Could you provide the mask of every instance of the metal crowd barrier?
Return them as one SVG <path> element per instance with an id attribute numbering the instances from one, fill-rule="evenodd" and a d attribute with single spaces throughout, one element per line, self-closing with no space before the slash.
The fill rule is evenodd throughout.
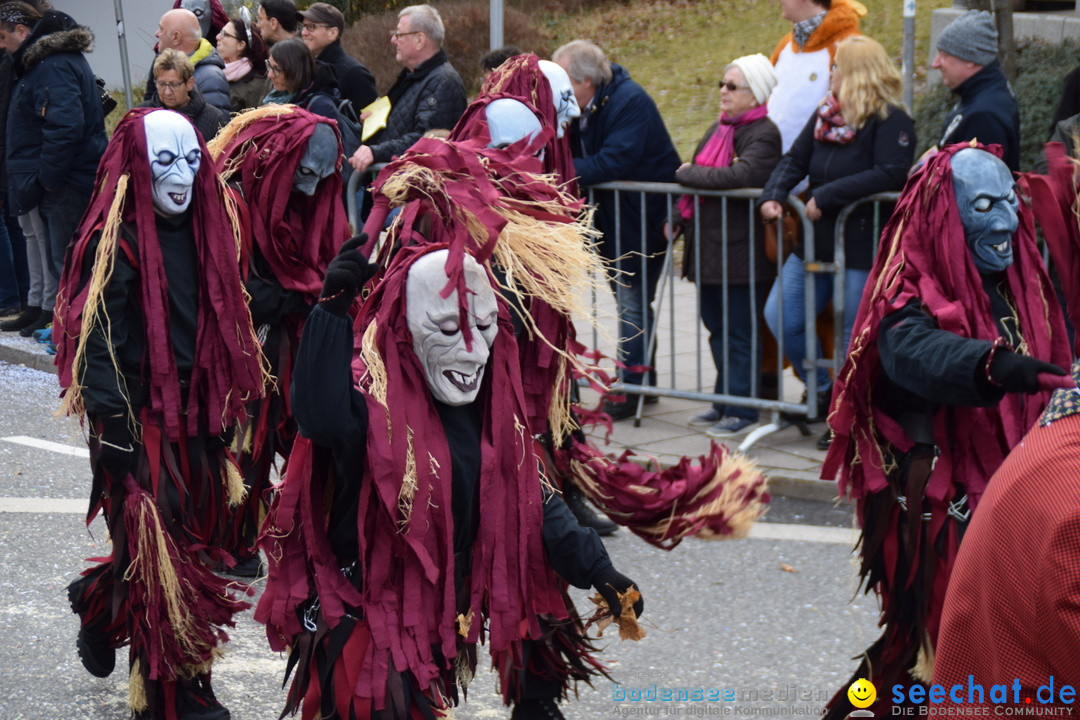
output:
<path id="1" fill-rule="evenodd" d="M 806 349 L 803 373 L 807 393 L 804 402 L 785 401 L 783 363 L 785 353 L 783 333 L 777 339 L 777 400 L 762 397 L 759 376 L 753 373 L 750 397 L 729 394 L 731 357 L 727 331 L 723 338 L 724 376 L 722 393 L 711 393 L 716 373 L 699 309 L 701 280 L 700 213 L 694 213 L 692 238 L 695 261 L 694 303 L 687 313 L 686 302 L 676 311 L 678 275 L 672 268 L 674 239 L 666 237 L 665 261 L 656 291 L 654 323 L 642 329 L 649 354 L 659 349 L 661 337 L 667 342 L 661 357 L 668 362 L 653 362 L 657 382 L 639 385 L 617 382 L 611 385 L 612 392 L 637 397 L 635 424 L 639 424 L 646 396 L 677 398 L 749 408 L 769 414 L 744 440 L 739 449 L 746 449 L 765 436 L 787 426 L 791 417 L 815 417 L 818 413 L 816 367 L 826 367 L 835 375 L 843 360 L 844 273 L 845 267 L 843 248 L 844 223 L 856 207 L 871 201 L 879 207 L 875 214 L 876 235 L 887 220 L 880 211 L 880 204 L 896 201 L 898 193 L 875 195 L 843 209 L 839 215 L 835 259 L 830 263 L 804 261 Z M 595 204 L 597 191 L 610 191 L 617 208 L 621 193 L 636 193 L 642 223 L 638 233 L 638 248 L 646 245 L 645 207 L 647 195 L 665 195 L 667 217 L 674 217 L 676 200 L 683 195 L 721 199 L 723 219 L 721 229 L 721 260 L 724 270 L 721 291 L 725 331 L 729 293 L 727 219 L 729 206 L 746 203 L 753 214 L 761 189 L 744 189 L 723 191 L 694 189 L 671 183 L 648 183 L 623 181 L 600 184 L 587 188 L 589 202 Z M 820 273 L 835 274 L 832 297 L 835 322 L 833 358 L 820 358 L 817 351 L 815 285 L 811 276 Z M 802 226 L 804 257 L 815 257 L 813 225 L 805 216 L 805 206 L 796 196 L 790 196 L 787 201 L 797 212 Z M 749 225 L 749 293 L 752 300 L 759 290 L 754 264 L 760 242 L 755 222 Z M 756 312 L 751 317 L 751 367 L 761 368 L 762 359 L 757 352 L 763 322 Z M 621 247 L 621 214 L 615 214 L 615 257 L 621 258 L 637 249 Z M 776 283 L 778 292 L 783 296 L 783 258 L 778 254 L 769 289 Z M 692 354 L 677 346 L 689 322 L 695 327 Z M 679 367 L 681 356 L 690 355 L 695 366 L 689 382 Z M 643 306 L 647 305 L 648 277 L 640 282 Z M 778 303 L 778 327 L 784 327 L 784 304 Z M 593 331 L 592 346 L 600 345 L 600 334 Z M 777 238 L 782 237 L 781 220 L 777 220 Z M 635 262 L 647 274 L 648 264 Z"/>

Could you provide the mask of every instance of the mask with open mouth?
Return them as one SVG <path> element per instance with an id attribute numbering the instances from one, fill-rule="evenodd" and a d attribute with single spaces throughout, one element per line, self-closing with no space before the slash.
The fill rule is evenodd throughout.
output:
<path id="1" fill-rule="evenodd" d="M 159 110 L 147 114 L 144 118 L 144 125 L 153 186 L 152 191 L 155 210 L 164 215 L 177 215 L 186 211 L 190 205 L 194 180 L 201 163 L 201 153 L 195 130 L 189 121 L 178 113 L 167 110 Z"/>
<path id="2" fill-rule="evenodd" d="M 337 135 L 331 126 L 325 123 L 320 123 L 315 127 L 306 149 L 295 171 L 293 181 L 293 190 L 309 197 L 314 196 L 319 183 L 334 172 L 339 154 L 339 148 Z"/>
<path id="3" fill-rule="evenodd" d="M 1006 270 L 1013 262 L 1012 236 L 1017 231 L 1019 202 L 1015 190 L 1013 176 L 1004 162 L 984 150 L 971 148 L 958 151 L 951 160 L 955 196 L 965 235 L 976 268 L 984 275 Z"/>
<path id="4" fill-rule="evenodd" d="M 406 317 L 414 348 L 433 396 L 447 405 L 458 406 L 470 403 L 476 399 L 497 331 L 497 302 L 486 272 L 471 256 L 465 255 L 463 270 L 469 295 L 464 316 L 461 311 L 456 290 L 444 298 L 439 295 L 449 280 L 444 268 L 450 251 L 438 250 L 419 258 L 409 271 L 406 288 Z M 471 337 L 467 344 L 463 330 L 467 323 Z"/>

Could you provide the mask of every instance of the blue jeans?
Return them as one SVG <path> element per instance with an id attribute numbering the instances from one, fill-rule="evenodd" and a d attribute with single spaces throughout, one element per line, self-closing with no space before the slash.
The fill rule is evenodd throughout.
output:
<path id="1" fill-rule="evenodd" d="M 89 204 L 90 196 L 69 187 L 54 191 L 45 191 L 38 208 L 44 225 L 47 239 L 47 249 L 50 268 L 56 278 L 60 277 L 67 248 L 70 244 L 83 214 Z"/>
<path id="2" fill-rule="evenodd" d="M 29 275 L 27 257 L 26 240 L 17 221 L 9 216 L 6 209 L 0 210 L 0 274 L 0 307 L 7 307 L 26 303 L 29 287 Z"/>
<path id="3" fill-rule="evenodd" d="M 646 373 L 630 370 L 633 366 L 651 366 L 653 362 L 646 342 L 648 333 L 654 326 L 654 316 L 652 305 L 664 260 L 663 252 L 644 259 L 635 253 L 617 263 L 622 273 L 612 282 L 616 297 L 619 332 L 617 358 L 628 367 L 620 368 L 618 374 L 622 382 L 638 385 L 643 384 Z"/>
<path id="4" fill-rule="evenodd" d="M 782 266 L 784 324 L 783 331 L 784 353 L 793 366 L 798 377 L 805 380 L 806 340 L 805 313 L 806 301 L 805 282 L 802 259 L 791 254 Z M 843 348 L 846 353 L 864 287 L 869 274 L 869 270 L 845 269 L 844 326 L 841 330 L 844 341 Z M 815 297 L 814 317 L 819 315 L 833 296 L 833 276 L 825 274 L 813 274 Z M 779 338 L 781 330 L 779 320 L 780 282 L 773 286 L 766 301 L 764 311 L 766 322 L 775 337 Z M 817 377 L 817 388 L 819 392 L 829 388 L 831 383 L 827 370 L 819 367 Z M 822 349 L 815 333 L 815 342 L 817 346 L 817 357 L 823 357 Z"/>
<path id="5" fill-rule="evenodd" d="M 717 374 L 713 393 L 749 397 L 758 396 L 759 392 L 762 349 L 761 343 L 763 329 L 759 324 L 755 344 L 752 337 L 753 320 L 761 311 L 767 289 L 766 283 L 756 283 L 753 298 L 750 285 L 729 285 L 727 293 L 727 310 L 725 319 L 723 286 L 701 285 L 698 292 L 700 316 L 709 333 L 709 344 Z M 726 415 L 757 421 L 758 411 L 754 408 L 714 403 L 714 408 L 721 417 Z M 724 348 L 725 333 L 727 338 L 728 354 L 725 363 Z"/>

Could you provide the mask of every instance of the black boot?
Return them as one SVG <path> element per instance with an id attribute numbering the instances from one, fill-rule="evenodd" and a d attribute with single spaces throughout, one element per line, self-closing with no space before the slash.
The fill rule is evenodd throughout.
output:
<path id="1" fill-rule="evenodd" d="M 0 331 L 10 332 L 15 331 L 19 331 L 37 321 L 42 312 L 40 307 L 29 306 L 13 319 L 0 322 Z"/>
<path id="2" fill-rule="evenodd" d="M 41 310 L 36 318 L 33 322 L 19 330 L 20 337 L 31 337 L 34 332 L 38 330 L 44 329 L 52 323 L 53 313 L 51 310 Z"/>
<path id="3" fill-rule="evenodd" d="M 524 699 L 515 704 L 510 720 L 565 720 L 565 716 L 561 712 L 554 698 L 546 698 L 544 699 Z"/>
<path id="4" fill-rule="evenodd" d="M 610 520 L 595 513 L 588 505 L 581 489 L 568 480 L 564 484 L 563 493 L 564 501 L 582 527 L 592 528 L 601 536 L 609 536 L 617 530 L 618 525 Z"/>
<path id="5" fill-rule="evenodd" d="M 77 651 L 84 668 L 95 677 L 104 678 L 109 676 L 113 672 L 115 665 L 115 650 L 107 639 L 95 632 L 89 626 L 81 625 L 77 638 Z M 79 609 L 78 596 L 81 589 L 79 581 L 75 581 L 68 586 L 68 597 L 73 611 L 82 619 Z"/>
<path id="6" fill-rule="evenodd" d="M 209 675 L 201 675 L 191 680 L 179 680 L 176 692 L 176 712 L 178 720 L 230 720 L 232 714 L 216 698 L 211 687 Z"/>

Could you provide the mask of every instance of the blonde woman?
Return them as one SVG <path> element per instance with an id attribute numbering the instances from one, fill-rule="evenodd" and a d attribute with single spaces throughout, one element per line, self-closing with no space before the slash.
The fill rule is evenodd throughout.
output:
<path id="1" fill-rule="evenodd" d="M 775 220 L 782 212 L 781 202 L 804 177 L 810 178 L 806 214 L 814 223 L 814 260 L 832 262 L 839 210 L 859 199 L 876 193 L 901 190 L 914 157 L 916 142 L 913 121 L 901 102 L 902 80 L 898 70 L 881 45 L 867 36 L 854 36 L 837 45 L 828 94 L 771 175 L 761 197 L 760 213 L 765 220 Z M 785 354 L 801 378 L 806 346 L 805 311 L 804 248 L 799 246 L 782 267 L 783 294 L 779 283 L 773 286 L 765 305 L 765 320 L 775 337 L 783 333 Z M 845 305 L 843 335 L 846 347 L 872 261 L 876 230 L 873 204 L 865 204 L 850 215 L 845 228 Z M 833 294 L 833 275 L 817 274 L 812 277 L 815 284 L 815 315 L 820 313 Z M 817 379 L 821 415 L 827 410 L 832 386 L 827 371 L 820 369 Z M 892 207 L 883 208 L 879 223 L 883 226 Z M 779 327 L 779 304 L 783 303 L 784 328 Z"/>

